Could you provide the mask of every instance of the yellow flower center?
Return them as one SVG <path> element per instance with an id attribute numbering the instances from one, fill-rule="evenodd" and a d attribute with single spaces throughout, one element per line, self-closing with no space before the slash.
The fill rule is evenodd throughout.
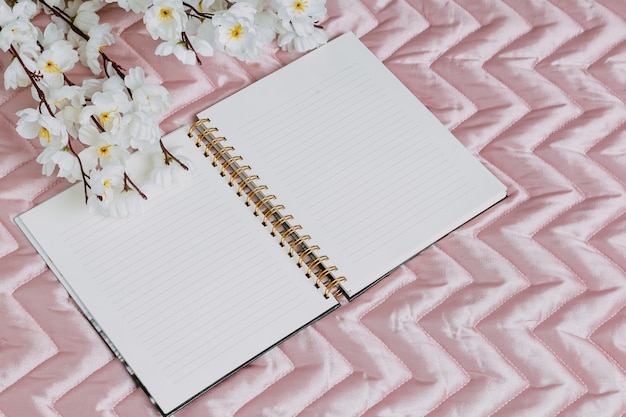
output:
<path id="1" fill-rule="evenodd" d="M 111 145 L 109 144 L 110 145 L 105 145 L 100 147 L 98 150 L 98 155 L 100 159 L 105 159 L 112 155 L 110 151 Z M 106 182 L 105 180 L 105 184 L 106 186 Z"/>
<path id="2" fill-rule="evenodd" d="M 111 111 L 104 112 L 99 115 L 99 119 L 102 126 L 106 127 L 111 123 L 114 121 L 114 113 L 118 112 L 119 107 L 117 107 Z"/>
<path id="3" fill-rule="evenodd" d="M 102 125 L 106 125 L 107 123 L 111 118 L 111 112 L 104 112 L 102 113 L 101 113 L 99 118 L 100 122 Z"/>
<path id="4" fill-rule="evenodd" d="M 306 1 L 296 1 L 292 3 L 292 7 L 295 12 L 302 13 L 308 8 L 308 2 Z"/>
<path id="5" fill-rule="evenodd" d="M 240 38 L 244 33 L 243 27 L 239 24 L 237 24 L 237 25 L 231 28 L 229 32 L 229 35 L 231 39 L 235 39 L 236 40 Z"/>
<path id="6" fill-rule="evenodd" d="M 50 143 L 51 139 L 50 138 L 50 134 L 49 130 L 42 126 L 39 131 L 38 134 L 39 137 L 43 139 L 48 143 Z"/>
<path id="7" fill-rule="evenodd" d="M 105 189 L 110 189 L 111 187 L 111 183 L 113 182 L 109 179 L 106 179 L 103 183 L 104 190 Z"/>
<path id="8" fill-rule="evenodd" d="M 167 22 L 168 20 L 173 18 L 172 8 L 167 8 L 163 7 L 165 8 L 161 8 L 159 12 L 159 18 L 161 22 Z"/>
<path id="9" fill-rule="evenodd" d="M 52 61 L 47 61 L 44 67 L 44 71 L 51 74 L 54 73 L 62 73 L 62 72 L 58 66 L 57 65 L 57 64 Z"/>

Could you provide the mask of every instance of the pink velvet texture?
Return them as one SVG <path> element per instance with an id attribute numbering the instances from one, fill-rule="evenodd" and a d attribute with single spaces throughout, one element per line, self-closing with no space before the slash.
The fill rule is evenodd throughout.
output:
<path id="1" fill-rule="evenodd" d="M 626 3 L 622 0 L 414 0 L 408 1 L 328 0 L 328 15 L 323 24 L 331 38 L 352 30 L 421 101 L 507 186 L 509 198 L 424 251 L 353 302 L 296 335 L 182 409 L 176 416 L 437 416 L 582 416 L 618 417 L 626 414 L 626 257 Z M 68 297 L 66 292 L 12 221 L 13 217 L 68 186 L 54 177 L 43 177 L 36 161 L 39 144 L 17 137 L 15 111 L 34 104 L 28 90 L 0 93 L 0 417 L 157 416 L 157 412 Z M 242 63 L 219 53 L 193 68 L 153 55 L 155 44 L 146 34 L 140 16 L 107 6 L 101 20 L 113 24 L 118 43 L 106 52 L 127 67 L 141 65 L 152 82 L 161 82 L 174 94 L 174 108 L 161 123 L 164 133 L 193 120 L 193 114 L 295 59 L 298 55 L 270 49 L 256 62 Z M 3 53 L 2 72 L 9 58 Z"/>

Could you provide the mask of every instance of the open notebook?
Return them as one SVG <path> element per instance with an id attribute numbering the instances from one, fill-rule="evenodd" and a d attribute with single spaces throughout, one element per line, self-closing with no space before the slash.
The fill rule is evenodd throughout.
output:
<path id="1" fill-rule="evenodd" d="M 506 196 L 505 187 L 474 158 L 353 34 L 347 33 L 200 113 L 198 122 L 166 135 L 164 142 L 183 146 L 195 169 L 191 182 L 150 199 L 148 213 L 133 219 L 110 219 L 91 214 L 81 205 L 82 185 L 74 186 L 15 219 L 82 310 L 163 414 L 170 414 L 292 334 L 339 307 L 338 297 L 353 298 L 411 257 Z"/>

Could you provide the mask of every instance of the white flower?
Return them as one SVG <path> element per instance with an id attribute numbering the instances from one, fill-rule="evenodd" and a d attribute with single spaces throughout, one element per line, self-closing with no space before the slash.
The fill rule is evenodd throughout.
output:
<path id="1" fill-rule="evenodd" d="M 86 101 L 83 88 L 79 86 L 73 86 L 65 85 L 59 88 L 53 89 L 47 92 L 46 96 L 50 105 L 58 109 L 62 109 L 68 106 L 72 106 L 76 108 L 82 107 Z"/>
<path id="2" fill-rule="evenodd" d="M 111 77 L 102 84 L 102 91 L 94 92 L 91 98 L 91 105 L 86 106 L 81 113 L 80 124 L 88 124 L 91 117 L 95 117 L 97 122 L 104 130 L 113 134 L 117 134 L 122 124 L 122 120 L 123 114 L 131 109 L 131 105 L 122 80 L 118 77 Z"/>
<path id="3" fill-rule="evenodd" d="M 100 1 L 96 0 L 97 1 L 83 1 L 77 2 L 79 6 L 73 18 L 73 24 L 81 30 L 86 33 L 94 26 L 98 25 L 99 21 L 99 17 L 97 13 L 103 6 Z"/>
<path id="4" fill-rule="evenodd" d="M 187 21 L 187 16 L 184 9 L 182 1 L 178 0 L 156 0 L 153 5 L 148 9 L 144 15 L 143 21 L 148 31 L 153 39 L 160 39 L 168 41 L 176 42 L 180 40 L 181 32 L 183 31 Z"/>
<path id="5" fill-rule="evenodd" d="M 271 11 L 263 11 L 258 13 L 255 17 L 255 21 L 257 29 L 257 42 L 262 48 L 274 41 L 276 34 L 275 26 L 277 25 L 278 19 L 275 13 Z"/>
<path id="6" fill-rule="evenodd" d="M 134 110 L 141 111 L 154 116 L 160 115 L 168 110 L 172 104 L 173 100 L 168 90 L 161 86 L 152 84 L 145 83 L 145 76 L 142 67 L 134 67 L 129 70 L 127 75 L 124 80 L 125 84 L 132 92 L 133 101 L 132 102 Z"/>
<path id="7" fill-rule="evenodd" d="M 4 86 L 5 90 L 13 89 L 17 89 L 19 87 L 27 87 L 30 83 L 30 79 L 27 74 L 24 70 L 20 62 L 16 59 L 12 59 L 11 63 L 7 67 L 4 73 Z"/>
<path id="8" fill-rule="evenodd" d="M 126 11 L 132 11 L 136 13 L 145 13 L 152 4 L 152 0 L 106 0 L 107 3 L 116 3 Z"/>
<path id="9" fill-rule="evenodd" d="M 123 164 L 112 164 L 100 169 L 92 169 L 89 173 L 89 184 L 92 195 L 99 197 L 96 199 L 106 202 L 111 198 L 113 198 L 115 193 L 121 191 L 123 187 L 125 168 Z"/>
<path id="10" fill-rule="evenodd" d="M 54 23 L 50 22 L 46 27 L 39 37 L 38 41 L 42 45 L 43 49 L 49 48 L 53 43 L 59 40 L 65 40 L 65 32 Z"/>
<path id="11" fill-rule="evenodd" d="M 192 161 L 182 155 L 181 148 L 175 147 L 167 150 L 180 162 L 174 161 L 172 157 L 166 156 L 162 153 L 155 153 L 152 157 L 154 167 L 151 171 L 151 180 L 161 187 L 169 187 L 169 186 L 182 184 L 188 180 L 192 174 Z M 189 169 L 184 169 L 180 163 L 184 164 Z M 166 157 L 168 163 L 165 163 Z"/>
<path id="12" fill-rule="evenodd" d="M 41 144 L 45 146 L 52 144 L 57 144 L 63 146 L 67 145 L 68 141 L 68 134 L 63 123 L 53 116 L 39 113 L 36 109 L 28 108 L 19 111 L 15 114 L 19 117 L 16 127 L 17 132 L 25 138 L 30 139 L 35 137 L 39 137 Z"/>
<path id="13" fill-rule="evenodd" d="M 127 190 L 123 189 L 120 191 L 115 193 L 114 198 L 109 200 L 106 215 L 119 218 L 126 217 L 141 215 L 145 210 L 146 203 L 144 198 L 135 190 L 131 188 Z"/>
<path id="14" fill-rule="evenodd" d="M 155 51 L 155 55 L 160 56 L 166 56 L 173 55 L 177 58 L 183 63 L 189 65 L 193 65 L 197 62 L 195 53 L 187 48 L 184 44 L 178 41 L 173 42 L 171 41 L 166 41 L 161 43 L 156 47 Z"/>
<path id="15" fill-rule="evenodd" d="M 124 116 L 124 129 L 128 136 L 129 140 L 129 145 L 133 148 L 145 153 L 150 152 L 155 152 L 159 150 L 159 142 L 161 138 L 161 133 L 158 122 L 154 117 L 140 111 L 137 111 Z"/>
<path id="16" fill-rule="evenodd" d="M 325 0 L 49 0 L 44 4 L 30 0 L 0 1 L 0 49 L 18 57 L 7 62 L 3 73 L 5 90 L 32 85 L 31 94 L 38 106 L 18 112 L 17 132 L 28 139 L 38 137 L 44 149 L 37 158 L 45 175 L 56 174 L 72 182 L 81 179 L 88 181 L 86 192 L 89 208 L 110 216 L 126 216 L 142 212 L 145 196 L 140 188 L 158 186 L 165 187 L 185 181 L 190 175 L 191 162 L 175 148 L 171 151 L 162 147 L 159 121 L 172 105 L 172 96 L 161 86 L 147 83 L 142 68 L 132 68 L 124 78 L 118 73 L 119 63 L 108 60 L 101 51 L 115 42 L 109 23 L 100 24 L 99 12 L 106 3 L 117 3 L 123 10 L 144 13 L 143 21 L 150 36 L 161 41 L 154 52 L 158 55 L 173 55 L 186 64 L 199 63 L 199 56 L 212 56 L 215 49 L 242 60 L 254 59 L 278 36 L 277 43 L 283 49 L 302 52 L 326 43 L 326 33 L 316 25 L 326 14 Z M 105 62 L 106 77 L 94 79 L 83 77 L 82 86 L 74 85 L 68 74 L 78 61 L 97 75 Z M 34 26 L 31 21 L 41 10 L 53 21 L 42 29 Z M 128 167 L 144 184 L 135 185 L 126 173 Z M 131 163 L 133 156 L 139 158 L 140 164 Z"/>
<path id="17" fill-rule="evenodd" d="M 0 32 L 0 49 L 6 52 L 14 41 L 16 44 L 32 43 L 36 43 L 37 39 L 37 29 L 30 21 L 37 9 L 35 3 L 29 0 L 23 0 L 14 4 L 12 8 L 8 6 L 5 2 L 0 3 L 0 28 L 3 28 Z"/>
<path id="18" fill-rule="evenodd" d="M 86 42 L 82 42 L 81 45 L 84 45 L 84 49 L 80 47 L 80 51 L 84 51 L 84 54 L 80 54 L 81 63 L 89 67 L 93 74 L 100 74 L 101 70 L 99 59 L 103 47 L 111 45 L 114 43 L 114 37 L 111 33 L 111 26 L 107 23 L 94 26 L 88 32 L 89 40 Z"/>
<path id="19" fill-rule="evenodd" d="M 91 194 L 89 195 L 87 204 L 91 212 L 98 212 L 106 216 L 119 217 L 127 217 L 133 215 L 141 214 L 144 210 L 145 202 L 138 190 L 134 189 L 132 184 L 127 183 L 123 165 L 111 165 L 100 170 L 94 170 L 90 172 L 90 183 Z"/>
<path id="20" fill-rule="evenodd" d="M 89 146 L 80 152 L 79 156 L 83 164 L 84 169 L 88 171 L 93 170 L 98 164 L 102 167 L 106 167 L 112 165 L 119 165 L 124 163 L 130 156 L 129 151 L 115 143 L 115 138 L 107 132 L 99 132 L 93 125 L 86 125 L 79 128 L 79 136 L 81 141 Z"/>
<path id="21" fill-rule="evenodd" d="M 6 52 L 15 41 L 18 45 L 32 43 L 36 43 L 38 33 L 34 25 L 28 21 L 20 19 L 16 19 L 9 22 L 4 25 L 1 25 L 2 30 L 0 30 L 0 49 Z"/>
<path id="22" fill-rule="evenodd" d="M 186 27 L 186 33 L 189 41 L 197 54 L 203 56 L 212 56 L 214 52 L 212 42 L 214 38 L 215 31 L 215 27 L 210 19 L 205 19 L 201 21 L 198 19 L 190 19 Z"/>
<path id="23" fill-rule="evenodd" d="M 31 80 L 24 67 L 33 74 L 37 71 L 37 63 L 40 51 L 39 46 L 35 43 L 30 43 L 28 44 L 22 44 L 19 49 L 19 59 L 16 57 L 12 57 L 10 63 L 7 67 L 4 74 L 4 83 L 5 89 L 14 89 L 18 87 L 24 87 L 31 84 Z M 38 101 L 41 99 L 35 99 Z"/>
<path id="24" fill-rule="evenodd" d="M 256 58 L 260 54 L 262 47 L 257 41 L 257 31 L 254 21 L 257 12 L 255 7 L 247 3 L 236 3 L 226 10 L 216 12 L 213 17 L 212 21 L 216 28 L 215 40 L 218 47 L 229 55 L 244 60 Z"/>
<path id="25" fill-rule="evenodd" d="M 79 123 L 80 116 L 83 106 L 66 105 L 60 110 L 56 112 L 55 117 L 62 121 L 69 135 L 75 138 L 79 137 L 78 136 L 78 130 L 80 126 L 80 121 Z"/>
<path id="26" fill-rule="evenodd" d="M 271 6 L 276 12 L 279 21 L 276 26 L 276 30 L 278 34 L 277 43 L 283 50 L 300 52 L 304 52 L 327 43 L 327 36 L 325 32 L 322 28 L 316 26 L 316 23 L 326 15 L 325 0 L 307 0 L 303 1 L 285 0 L 272 0 Z"/>
<path id="27" fill-rule="evenodd" d="M 281 20 L 290 21 L 305 19 L 313 21 L 319 21 L 326 15 L 325 0 L 272 0 L 272 6 L 277 12 L 278 16 Z"/>
<path id="28" fill-rule="evenodd" d="M 59 169 L 56 177 L 66 178 L 70 182 L 74 182 L 81 178 L 81 171 L 79 162 L 77 158 L 67 146 L 63 146 L 59 144 L 52 144 L 45 147 L 42 152 L 37 158 L 37 162 L 42 164 L 42 173 L 45 175 L 50 176 L 57 166 Z"/>
<path id="29" fill-rule="evenodd" d="M 102 91 L 103 85 L 106 80 L 105 78 L 89 78 L 82 81 L 82 87 L 85 92 L 85 96 L 89 97 L 93 95 L 94 93 Z"/>
<path id="30" fill-rule="evenodd" d="M 78 53 L 74 50 L 69 42 L 64 40 L 57 40 L 51 44 L 48 48 L 41 53 L 37 62 L 37 67 L 41 72 L 45 80 L 51 88 L 60 88 L 64 83 L 64 73 L 72 69 L 75 63 L 78 62 Z"/>
<path id="31" fill-rule="evenodd" d="M 312 22 L 307 25 L 301 20 L 296 27 L 292 22 L 282 22 L 277 27 L 278 31 L 277 44 L 281 49 L 291 52 L 304 52 L 318 47 L 327 43 L 327 33 L 322 29 L 314 26 Z"/>
<path id="32" fill-rule="evenodd" d="M 11 89 L 15 89 L 19 87 L 25 87 L 30 85 L 30 79 L 21 64 L 17 58 L 13 58 L 10 63 L 7 67 L 4 73 L 4 88 L 7 90 Z"/>
<path id="33" fill-rule="evenodd" d="M 22 0 L 15 3 L 12 8 L 8 6 L 5 2 L 0 3 L 0 26 L 3 26 L 12 21 L 16 20 L 20 20 L 29 21 L 35 14 L 37 10 L 36 4 L 30 0 Z"/>

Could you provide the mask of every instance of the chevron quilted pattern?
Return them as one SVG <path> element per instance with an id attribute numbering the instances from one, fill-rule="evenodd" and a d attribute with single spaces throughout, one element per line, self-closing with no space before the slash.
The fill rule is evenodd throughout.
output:
<path id="1" fill-rule="evenodd" d="M 626 0 L 345 0 L 328 2 L 328 17 L 323 23 L 331 38 L 351 29 L 465 145 L 508 187 L 509 198 L 435 244 L 357 299 L 275 348 L 177 413 L 181 416 L 427 416 L 431 417 L 530 416 L 626 416 L 626 79 Z M 32 104 L 28 91 L 0 93 L 0 417 L 158 416 L 155 410 L 85 319 L 12 221 L 13 217 L 65 188 L 68 184 L 40 175 L 37 144 L 23 140 L 15 134 L 16 111 Z M 157 58 L 139 17 L 108 6 L 102 18 L 114 25 L 118 43 L 107 53 L 127 66 L 142 65 L 151 80 L 162 82 L 174 94 L 175 106 L 161 124 L 165 132 L 192 121 L 194 114 L 298 57 L 270 49 L 255 63 L 242 63 L 219 54 L 197 67 L 184 67 L 173 60 Z M 5 55 L 0 60 L 2 72 L 8 62 Z"/>

